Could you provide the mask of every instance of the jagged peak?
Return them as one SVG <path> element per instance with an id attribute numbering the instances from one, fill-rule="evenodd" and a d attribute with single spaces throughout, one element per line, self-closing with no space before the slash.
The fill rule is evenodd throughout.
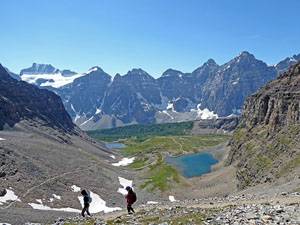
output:
<path id="1" fill-rule="evenodd" d="M 134 77 L 140 77 L 144 79 L 144 78 L 149 79 L 155 79 L 152 76 L 142 69 L 140 68 L 133 68 L 132 70 L 128 71 L 126 75 L 122 76 L 125 77 L 129 77 L 127 76 Z"/>
<path id="2" fill-rule="evenodd" d="M 49 64 L 42 64 L 34 62 L 31 67 L 24 69 L 23 68 L 20 72 L 20 75 L 27 74 L 49 74 L 56 73 L 60 72 L 59 69 L 55 68 L 53 65 Z"/>
<path id="3" fill-rule="evenodd" d="M 170 68 L 168 69 L 164 72 L 163 73 L 161 77 L 170 77 L 168 76 L 173 77 L 182 77 L 180 76 L 184 75 L 184 73 L 178 70 L 177 70 Z"/>
<path id="4" fill-rule="evenodd" d="M 203 66 L 207 65 L 205 66 L 218 66 L 218 65 L 215 61 L 214 59 L 210 58 L 203 64 Z"/>
<path id="5" fill-rule="evenodd" d="M 199 67 L 192 72 L 193 73 L 197 73 L 195 74 L 201 73 L 205 71 L 206 71 L 217 68 L 218 67 L 220 66 L 215 62 L 215 60 L 211 58 L 208 59 L 208 60 Z"/>
<path id="6" fill-rule="evenodd" d="M 130 70 L 129 70 L 127 74 L 131 73 L 132 74 L 142 75 L 149 74 L 147 72 L 140 68 L 134 68 Z"/>
<path id="7" fill-rule="evenodd" d="M 9 74 L 7 70 L 4 66 L 2 66 L 1 62 L 0 65 L 0 76 L 5 77 L 9 77 Z"/>
<path id="8" fill-rule="evenodd" d="M 234 59 L 247 59 L 245 58 L 255 59 L 255 56 L 249 52 L 247 51 L 243 51 Z"/>
<path id="9" fill-rule="evenodd" d="M 101 67 L 97 66 L 94 66 L 90 68 L 87 73 L 96 72 L 96 71 L 100 72 L 104 72 Z"/>

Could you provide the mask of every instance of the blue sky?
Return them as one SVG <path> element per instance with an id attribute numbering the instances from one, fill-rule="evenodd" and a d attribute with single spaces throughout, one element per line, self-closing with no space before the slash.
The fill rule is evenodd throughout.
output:
<path id="1" fill-rule="evenodd" d="M 190 72 L 210 58 L 214 59 L 220 64 L 224 63 L 244 50 L 251 52 L 258 58 L 263 60 L 270 64 L 274 64 L 283 58 L 300 52 L 300 36 L 299 19 L 300 1 L 296 0 L 46 0 L 1 0 L 0 27 L 0 62 L 16 73 L 22 68 L 29 67 L 33 62 L 44 63 L 50 63 L 61 69 L 72 69 L 79 72 L 84 72 L 93 66 L 98 65 L 113 76 L 116 72 L 124 74 L 132 68 L 142 68 L 156 77 L 169 68 Z"/>

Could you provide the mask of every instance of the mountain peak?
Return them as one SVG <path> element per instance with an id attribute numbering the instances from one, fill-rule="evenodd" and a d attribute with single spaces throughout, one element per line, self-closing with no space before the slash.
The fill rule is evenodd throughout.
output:
<path id="1" fill-rule="evenodd" d="M 128 73 L 140 75 L 145 75 L 148 73 L 140 68 L 133 68 L 132 70 L 128 71 Z"/>
<path id="2" fill-rule="evenodd" d="M 59 72 L 59 70 L 50 64 L 43 64 L 33 63 L 31 67 L 24 69 L 20 71 L 20 75 L 27 74 L 53 74 Z"/>
<path id="3" fill-rule="evenodd" d="M 178 70 L 175 70 L 170 68 L 166 70 L 162 75 L 162 77 L 182 77 L 183 74 L 184 73 Z"/>
<path id="4" fill-rule="evenodd" d="M 8 74 L 9 76 L 7 69 L 6 68 L 1 65 L 3 64 L 0 64 L 0 78 L 5 78 L 9 77 Z"/>
<path id="5" fill-rule="evenodd" d="M 207 60 L 203 65 L 214 66 L 218 65 L 215 61 L 215 60 L 211 58 Z"/>
<path id="6" fill-rule="evenodd" d="M 247 51 L 242 51 L 237 58 L 255 58 L 255 56 Z"/>
<path id="7" fill-rule="evenodd" d="M 101 67 L 97 66 L 94 66 L 90 68 L 87 73 L 95 72 L 96 71 L 100 72 L 104 72 Z"/>
<path id="8" fill-rule="evenodd" d="M 145 71 L 140 68 L 133 68 L 132 70 L 128 71 L 128 73 L 122 77 L 128 77 L 135 78 L 144 79 L 142 80 L 147 79 L 152 79 L 150 80 L 155 79 Z"/>

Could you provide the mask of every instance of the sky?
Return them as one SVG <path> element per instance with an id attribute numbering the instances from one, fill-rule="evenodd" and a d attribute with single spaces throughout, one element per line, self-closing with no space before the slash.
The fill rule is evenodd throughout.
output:
<path id="1" fill-rule="evenodd" d="M 166 69 L 171 68 L 187 72 L 191 72 L 210 58 L 214 59 L 218 64 L 223 64 L 243 51 L 247 50 L 258 58 L 269 64 L 274 64 L 286 57 L 300 53 L 299 0 L 0 0 L 0 63 L 17 73 L 24 68 L 30 67 L 33 62 L 51 64 L 60 69 L 71 69 L 78 72 L 85 72 L 90 68 L 97 65 L 113 76 L 117 73 L 124 74 L 132 68 L 142 68 L 155 77 L 160 76 Z"/>

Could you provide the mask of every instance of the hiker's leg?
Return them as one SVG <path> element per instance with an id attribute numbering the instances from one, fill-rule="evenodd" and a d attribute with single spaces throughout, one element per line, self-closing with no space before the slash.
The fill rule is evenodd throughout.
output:
<path id="1" fill-rule="evenodd" d="M 84 218 L 85 217 L 84 212 L 85 214 L 86 208 L 85 206 L 82 210 L 81 214 Z"/>
<path id="2" fill-rule="evenodd" d="M 89 211 L 89 206 L 88 206 L 86 211 L 89 216 L 91 216 L 90 212 Z"/>
<path id="3" fill-rule="evenodd" d="M 129 204 L 128 203 L 127 208 L 128 214 L 131 214 L 131 205 Z"/>
<path id="4" fill-rule="evenodd" d="M 134 212 L 135 214 L 135 212 L 132 207 L 131 205 L 131 209 L 133 213 Z"/>
<path id="5" fill-rule="evenodd" d="M 132 212 L 135 213 L 134 208 L 133 210 L 132 206 L 130 206 Z"/>
<path id="6" fill-rule="evenodd" d="M 130 207 L 131 206 L 127 205 L 127 210 L 129 214 L 130 212 Z"/>
<path id="7" fill-rule="evenodd" d="M 134 211 L 131 204 L 128 204 L 127 208 L 128 212 L 128 213 L 133 212 L 134 214 Z"/>

